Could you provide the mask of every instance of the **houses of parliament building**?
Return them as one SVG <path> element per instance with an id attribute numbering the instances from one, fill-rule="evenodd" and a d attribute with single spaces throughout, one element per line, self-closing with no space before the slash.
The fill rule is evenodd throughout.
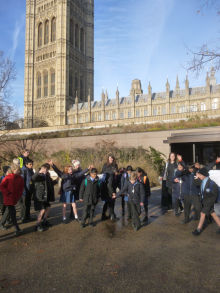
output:
<path id="1" fill-rule="evenodd" d="M 108 99 L 108 91 L 101 93 L 101 101 L 94 101 L 94 0 L 26 0 L 27 9 L 26 14 L 25 74 L 24 113 L 25 126 L 29 128 L 38 127 L 44 123 L 48 126 L 74 125 L 72 127 L 91 127 L 122 124 L 162 121 L 167 121 L 186 118 L 193 115 L 220 115 L 220 84 L 217 84 L 213 67 L 207 75 L 205 86 L 190 88 L 187 75 L 184 89 L 180 88 L 177 75 L 175 90 L 171 90 L 168 79 L 163 92 L 153 93 L 149 81 L 148 92 L 143 94 L 140 80 L 136 79 L 132 81 L 130 93 L 127 97 L 121 97 L 117 88 L 115 99 Z"/>

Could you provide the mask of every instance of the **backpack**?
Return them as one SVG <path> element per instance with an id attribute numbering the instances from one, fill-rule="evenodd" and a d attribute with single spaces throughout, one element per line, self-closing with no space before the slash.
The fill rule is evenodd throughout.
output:
<path id="1" fill-rule="evenodd" d="M 23 166 L 23 158 L 19 157 L 18 158 L 20 162 L 20 168 L 24 167 Z"/>
<path id="2" fill-rule="evenodd" d="M 213 194 L 213 192 L 214 180 L 213 182 L 211 179 L 210 184 L 210 189 Z M 217 184 L 218 189 L 218 193 L 217 202 L 220 202 L 220 188 Z"/>
<path id="3" fill-rule="evenodd" d="M 87 185 L 87 181 L 88 181 L 86 177 L 85 182 L 85 188 Z M 100 185 L 100 180 L 98 180 L 98 185 L 100 188 L 101 183 Z"/>

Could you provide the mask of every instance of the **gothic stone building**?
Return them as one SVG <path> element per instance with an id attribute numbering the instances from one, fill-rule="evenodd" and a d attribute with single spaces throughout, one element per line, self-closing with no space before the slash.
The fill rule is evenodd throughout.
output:
<path id="1" fill-rule="evenodd" d="M 34 126 L 42 120 L 46 120 L 51 125 L 65 125 L 67 112 L 71 105 L 75 103 L 76 92 L 78 92 L 78 102 L 86 102 L 90 91 L 90 98 L 93 102 L 94 68 L 94 0 L 26 0 L 26 33 L 25 56 L 25 82 L 24 105 L 24 113 L 25 123 L 28 128 Z"/>

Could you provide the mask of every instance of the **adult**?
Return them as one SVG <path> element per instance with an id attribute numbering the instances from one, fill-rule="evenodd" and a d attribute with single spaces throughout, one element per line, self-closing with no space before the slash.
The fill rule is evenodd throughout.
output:
<path id="1" fill-rule="evenodd" d="M 30 152 L 29 151 L 28 149 L 23 149 L 21 152 L 21 154 L 18 158 L 20 162 L 20 168 L 22 168 L 25 164 L 26 166 L 26 162 Z"/>
<path id="2" fill-rule="evenodd" d="M 161 182 L 162 180 L 166 180 L 166 186 L 168 190 L 168 203 L 167 212 L 172 211 L 172 198 L 173 186 L 172 177 L 174 173 L 175 169 L 177 169 L 176 154 L 174 153 L 170 153 L 169 156 L 169 158 L 167 162 L 164 167 L 164 169 L 160 178 Z"/>
<path id="3" fill-rule="evenodd" d="M 118 171 L 118 166 L 116 162 L 116 160 L 114 156 L 115 155 L 110 154 L 109 153 L 107 157 L 106 164 L 105 162 L 102 169 L 102 173 L 114 173 L 113 169 L 117 169 Z"/>

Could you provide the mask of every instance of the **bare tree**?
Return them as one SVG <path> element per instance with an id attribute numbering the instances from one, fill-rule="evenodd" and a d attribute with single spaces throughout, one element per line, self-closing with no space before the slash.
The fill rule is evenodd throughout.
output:
<path id="1" fill-rule="evenodd" d="M 220 69 L 220 39 L 218 38 L 217 38 L 205 43 L 199 47 L 197 47 L 193 49 L 189 47 L 189 46 L 185 44 L 186 47 L 188 52 L 186 53 L 192 55 L 191 59 L 188 61 L 186 66 L 184 66 L 187 70 L 192 71 L 195 75 L 197 77 L 199 76 L 201 72 L 205 69 L 207 61 L 209 64 L 211 60 L 212 66 L 216 72 Z M 205 10 L 214 9 L 216 12 L 216 18 L 220 17 L 220 8 L 219 1 L 217 0 L 198 0 L 200 3 L 200 7 L 198 11 L 197 12 L 198 14 L 202 14 L 204 17 Z"/>

